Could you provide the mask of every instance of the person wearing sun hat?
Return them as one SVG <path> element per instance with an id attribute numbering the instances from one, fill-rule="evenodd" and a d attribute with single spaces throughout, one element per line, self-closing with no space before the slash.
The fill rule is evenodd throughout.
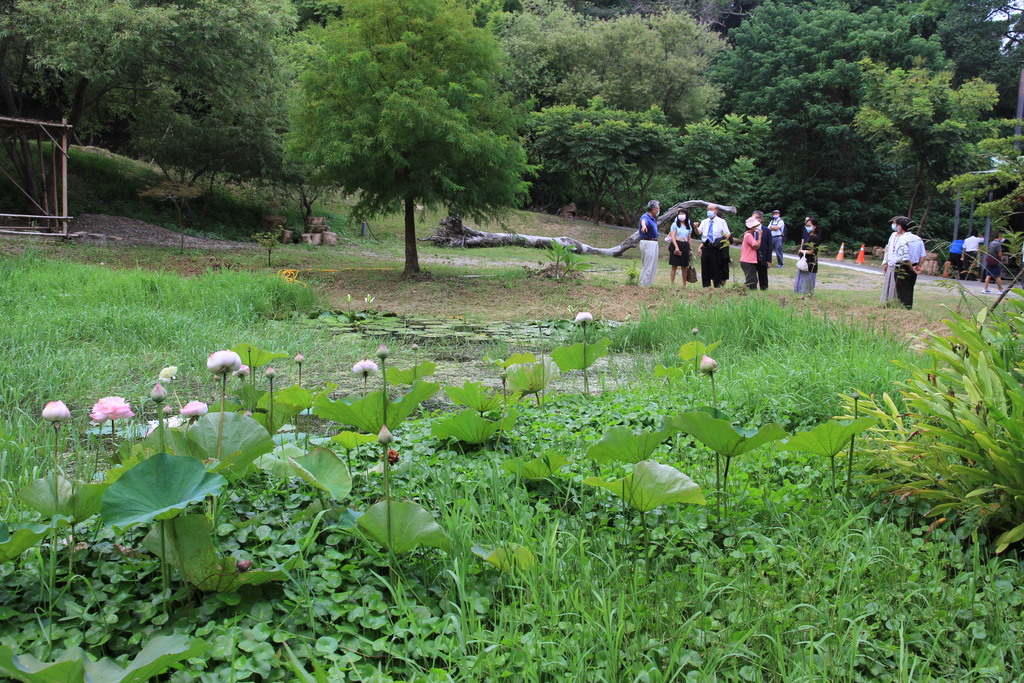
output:
<path id="1" fill-rule="evenodd" d="M 756 215 L 751 215 L 745 222 L 746 230 L 742 238 L 740 264 L 744 274 L 747 289 L 756 289 L 758 285 L 758 250 L 761 244 L 761 237 L 762 231 L 760 231 L 761 221 Z"/>
<path id="2" fill-rule="evenodd" d="M 781 213 L 779 209 L 772 210 L 772 218 L 767 227 L 771 234 L 771 246 L 777 258 L 778 263 L 777 267 L 782 269 L 784 260 L 783 244 L 785 233 L 785 221 L 781 218 Z M 770 259 L 767 265 L 770 266 Z"/>

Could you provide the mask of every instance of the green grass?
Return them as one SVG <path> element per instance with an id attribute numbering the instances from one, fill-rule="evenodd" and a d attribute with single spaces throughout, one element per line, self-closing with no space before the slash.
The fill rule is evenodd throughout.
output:
<path id="1" fill-rule="evenodd" d="M 723 344 L 715 350 L 719 406 L 746 427 L 771 419 L 795 430 L 837 413 L 842 392 L 893 390 L 916 357 L 899 333 L 843 319 L 834 306 L 811 308 L 764 298 L 713 293 L 701 302 L 668 302 L 607 333 L 617 356 L 591 375 L 591 386 L 605 389 L 590 399 L 577 395 L 578 372 L 558 379 L 543 409 L 525 401 L 517 424 L 498 450 L 473 451 L 431 436 L 433 422 L 451 412 L 438 394 L 422 414 L 395 429 L 400 462 L 394 484 L 398 496 L 428 508 L 452 537 L 451 553 L 423 549 L 392 560 L 345 528 L 346 508 L 363 509 L 381 498 L 378 477 L 357 474 L 351 495 L 336 511 L 298 481 L 257 474 L 233 485 L 222 495 L 217 542 L 221 552 L 265 568 L 287 562 L 288 579 L 279 585 L 219 596 L 180 591 L 166 607 L 160 597 L 158 565 L 150 555 L 124 557 L 115 544 L 137 549 L 146 528 L 119 534 L 90 521 L 78 531 L 89 547 L 76 555 L 73 577 L 58 572 L 58 595 L 48 595 L 39 578 L 47 566 L 44 549 L 0 565 L 0 644 L 48 660 L 79 644 L 93 654 L 129 659 L 154 635 L 175 632 L 208 640 L 209 652 L 169 681 L 285 681 L 283 642 L 308 669 L 315 661 L 333 681 L 828 681 L 1013 680 L 1024 665 L 1024 570 L 1018 553 L 999 558 L 949 528 L 927 529 L 920 504 L 881 496 L 857 469 L 852 498 L 831 489 L 829 463 L 771 445 L 734 459 L 727 516 L 716 520 L 713 505 L 665 506 L 647 514 L 651 546 L 644 545 L 640 518 L 607 491 L 582 481 L 597 472 L 607 480 L 629 472 L 626 466 L 595 467 L 584 455 L 612 424 L 651 431 L 667 416 L 711 402 L 710 381 L 694 374 L 672 382 L 652 377 L 654 364 L 678 365 L 678 346 L 694 338 Z M 46 400 L 65 399 L 77 418 L 62 433 L 65 462 L 113 454 L 112 444 L 84 435 L 87 409 L 100 396 L 121 394 L 140 407 L 163 366 L 179 366 L 173 401 L 212 400 L 217 384 L 202 365 L 208 352 L 246 341 L 269 350 L 305 354 L 304 385 L 336 382 L 347 392 L 361 387 L 347 370 L 353 360 L 372 353 L 379 340 L 336 336 L 301 315 L 324 305 L 313 288 L 287 284 L 270 270 L 209 272 L 193 276 L 54 261 L 30 250 L 0 259 L 0 337 L 8 354 L 0 369 L 0 508 L 9 524 L 27 517 L 15 494 L 25 481 L 46 474 L 53 433 L 37 417 Z M 410 350 L 393 343 L 392 368 L 431 358 L 441 366 L 448 385 L 474 379 L 496 386 L 498 372 L 480 359 L 513 351 L 500 344 Z M 713 501 L 714 458 L 703 446 L 681 435 L 659 446 L 653 457 L 690 475 Z M 551 481 L 523 482 L 500 468 L 512 456 L 532 458 L 547 449 L 566 455 L 573 463 Z M 536 567 L 505 575 L 479 561 L 472 548 L 518 542 L 537 554 Z M 367 471 L 380 456 L 377 444 L 352 454 L 355 473 Z M 506 270 L 510 303 L 522 296 L 523 280 Z M 278 387 L 294 381 L 294 366 L 284 363 Z M 315 434 L 332 434 L 338 426 L 315 421 Z M 557 286 L 564 301 L 574 290 Z"/>

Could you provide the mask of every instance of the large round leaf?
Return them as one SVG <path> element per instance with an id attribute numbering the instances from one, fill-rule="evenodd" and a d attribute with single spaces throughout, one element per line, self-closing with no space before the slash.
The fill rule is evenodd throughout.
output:
<path id="1" fill-rule="evenodd" d="M 829 420 L 820 424 L 808 431 L 798 432 L 782 443 L 782 449 L 788 451 L 798 451 L 810 453 L 823 457 L 833 457 L 849 445 L 850 439 L 877 423 L 876 417 L 861 417 L 853 420 Z"/>
<path id="2" fill-rule="evenodd" d="M 665 429 L 654 432 L 646 432 L 636 435 L 629 428 L 622 426 L 616 426 L 610 428 L 605 432 L 600 441 L 590 447 L 587 452 L 587 456 L 599 463 L 615 460 L 631 463 L 636 463 L 649 458 L 652 452 L 670 436 L 672 431 Z"/>
<path id="3" fill-rule="evenodd" d="M 551 356 L 562 372 L 566 372 L 570 370 L 582 370 L 591 366 L 598 359 L 607 355 L 608 349 L 612 341 L 606 337 L 596 342 L 585 345 L 582 342 L 569 346 L 552 349 Z"/>
<path id="4" fill-rule="evenodd" d="M 466 409 L 456 415 L 446 419 L 432 427 L 432 434 L 440 438 L 452 438 L 473 445 L 480 445 L 486 443 L 502 426 L 501 421 L 492 421 L 488 420 L 472 409 Z"/>
<path id="5" fill-rule="evenodd" d="M 335 500 L 340 501 L 348 495 L 352 488 L 352 479 L 347 466 L 332 450 L 325 448 L 317 448 L 307 454 L 297 455 L 289 455 L 288 459 L 295 474 L 311 485 L 328 493 Z"/>
<path id="6" fill-rule="evenodd" d="M 228 412 L 223 414 L 223 431 L 220 441 L 220 458 L 213 470 L 235 480 L 245 475 L 256 458 L 274 449 L 274 443 L 267 430 L 254 419 L 239 413 Z M 221 427 L 221 413 L 211 412 L 199 419 L 187 432 L 187 437 L 199 449 L 201 459 L 208 460 L 217 458 L 218 448 L 218 437 Z"/>
<path id="7" fill-rule="evenodd" d="M 160 453 L 143 461 L 126 472 L 105 491 L 101 503 L 101 516 L 105 523 L 120 531 L 133 525 L 171 518 L 177 515 L 190 503 L 202 501 L 207 495 L 218 495 L 227 481 L 223 476 L 207 471 L 201 462 L 189 456 L 176 456 Z"/>
<path id="8" fill-rule="evenodd" d="M 55 522 L 51 521 L 48 525 L 31 524 L 24 527 L 11 530 L 4 522 L 0 522 L 0 563 L 8 561 L 20 555 L 29 548 L 35 545 L 53 529 Z"/>
<path id="9" fill-rule="evenodd" d="M 699 486 L 689 477 L 673 467 L 653 461 L 643 461 L 637 463 L 632 474 L 622 479 L 611 482 L 607 482 L 597 477 L 589 477 L 584 480 L 585 484 L 603 487 L 617 494 L 633 507 L 644 513 L 665 504 L 680 503 L 705 504 L 706 502 Z"/>
<path id="10" fill-rule="evenodd" d="M 365 433 L 373 435 L 378 434 L 385 423 L 384 416 L 383 391 L 375 391 L 360 399 L 350 402 L 343 399 L 332 401 L 324 395 L 316 400 L 313 412 L 317 416 L 346 425 L 350 425 Z M 412 384 L 408 393 L 396 401 L 389 401 L 387 409 L 387 426 L 392 430 L 416 410 L 423 401 L 429 398 L 440 388 L 439 384 L 418 380 Z"/>
<path id="11" fill-rule="evenodd" d="M 370 507 L 358 520 L 357 524 L 365 534 L 385 547 L 396 553 L 408 552 L 420 545 L 432 546 L 446 550 L 450 549 L 450 542 L 443 529 L 439 526 L 430 512 L 415 503 L 384 500 Z M 387 530 L 390 516 L 390 536 Z"/>
<path id="12" fill-rule="evenodd" d="M 716 411 L 712 414 L 702 410 L 679 414 L 666 420 L 666 427 L 687 433 L 699 440 L 706 446 L 723 457 L 731 458 L 768 443 L 784 438 L 788 434 L 780 425 L 773 423 L 764 424 L 759 430 L 747 429 L 737 429 L 726 419 L 720 419 L 721 411 Z"/>
<path id="13" fill-rule="evenodd" d="M 78 522 L 93 516 L 99 512 L 102 494 L 110 484 L 106 483 L 73 483 L 57 474 L 57 482 L 56 499 L 52 475 L 31 482 L 21 489 L 18 496 L 25 504 L 49 518 L 62 515 Z"/>

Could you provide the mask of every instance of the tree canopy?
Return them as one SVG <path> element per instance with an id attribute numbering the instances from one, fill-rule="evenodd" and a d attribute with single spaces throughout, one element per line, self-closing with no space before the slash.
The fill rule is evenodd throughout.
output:
<path id="1" fill-rule="evenodd" d="M 525 153 L 516 136 L 516 114 L 496 88 L 501 54 L 496 41 L 484 30 L 473 26 L 473 17 L 463 5 L 452 0 L 353 0 L 345 5 L 345 17 L 311 30 L 293 120 L 290 153 L 317 167 L 358 199 L 355 212 L 366 216 L 394 211 L 398 202 L 405 204 L 405 275 L 419 273 L 414 208 L 417 203 L 446 205 L 451 211 L 477 216 L 519 203 L 527 188 Z"/>

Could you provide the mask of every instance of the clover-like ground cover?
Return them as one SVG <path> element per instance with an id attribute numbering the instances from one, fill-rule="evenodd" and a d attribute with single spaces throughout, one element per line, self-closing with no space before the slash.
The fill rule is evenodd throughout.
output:
<path id="1" fill-rule="evenodd" d="M 218 496 L 195 504 L 162 528 L 209 529 L 204 553 L 224 572 L 227 559 L 237 564 L 214 583 L 172 569 L 164 590 L 160 535 L 147 525 L 116 531 L 98 516 L 67 526 L 0 564 L 0 667 L 14 654 L 51 662 L 79 646 L 94 658 L 114 658 L 123 669 L 156 637 L 178 635 L 192 643 L 166 680 L 251 681 L 321 680 L 479 681 L 484 680 L 1009 680 L 1024 666 L 1024 570 L 1015 549 L 998 556 L 966 526 L 929 525 L 922 500 L 884 495 L 861 460 L 855 461 L 850 495 L 833 483 L 832 460 L 769 443 L 732 458 L 727 513 L 692 502 L 664 504 L 640 515 L 609 490 L 584 481 L 596 475 L 607 483 L 653 469 L 587 455 L 613 427 L 642 435 L 660 430 L 664 419 L 714 403 L 741 430 L 772 422 L 791 433 L 843 413 L 841 394 L 890 392 L 909 373 L 898 365 L 920 362 L 900 336 L 754 297 L 716 299 L 716 306 L 674 305 L 614 328 L 595 323 L 588 339 L 610 338 L 610 356 L 590 373 L 591 396 L 582 396 L 579 370 L 552 379 L 541 400 L 517 401 L 515 422 L 478 447 L 436 436 L 433 428 L 459 411 L 439 391 L 394 430 L 390 496 L 429 511 L 446 542 L 396 553 L 359 530 L 358 515 L 382 500 L 380 446 L 349 437 L 320 445 L 335 449 L 351 480 L 308 440 L 339 432 L 322 409 L 300 414 L 294 353 L 303 352 L 303 390 L 339 385 L 324 401 L 362 393 L 363 383 L 348 368 L 387 341 L 389 368 L 409 368 L 428 360 L 445 369 L 445 386 L 479 381 L 484 387 L 450 392 L 500 420 L 503 401 L 486 401 L 487 390 L 500 392 L 502 368 L 484 360 L 528 352 L 544 357 L 583 338 L 577 327 L 546 343 L 424 341 L 417 349 L 398 338 L 345 336 L 307 316 L 326 307 L 306 288 L 244 273 L 209 274 L 193 279 L 58 263 L 31 255 L 0 262 L 0 295 L 9 305 L 0 327 L 10 357 L 0 368 L 0 506 L 6 526 L 46 521 L 18 495 L 25 485 L 52 472 L 53 432 L 36 417 L 46 400 L 64 399 L 74 418 L 58 431 L 59 467 L 79 480 L 149 452 L 156 438 L 88 434 L 85 413 L 98 396 L 123 395 L 146 420 L 155 415 L 147 398 L 161 368 L 178 365 L 167 402 L 219 401 L 220 382 L 202 365 L 207 353 L 243 342 L 286 355 L 276 360 L 279 411 L 294 412 L 275 438 L 283 444 L 260 470 L 221 469 L 229 481 Z M 714 501 L 715 455 L 685 432 L 670 431 L 641 456 L 684 473 Z M 253 400 L 253 418 L 232 417 L 233 442 L 268 421 L 265 382 L 256 368 L 248 381 L 230 379 L 228 408 Z M 717 340 L 715 388 L 676 355 L 681 343 Z M 214 448 L 218 413 L 212 412 L 193 437 L 168 435 L 169 449 Z M 265 570 L 281 573 L 258 586 L 233 579 Z M 655 365 L 684 369 L 656 377 Z M 29 671 L 3 674 L 34 681 Z M 409 389 L 392 385 L 392 400 Z M 292 325 L 292 313 L 312 322 Z"/>

